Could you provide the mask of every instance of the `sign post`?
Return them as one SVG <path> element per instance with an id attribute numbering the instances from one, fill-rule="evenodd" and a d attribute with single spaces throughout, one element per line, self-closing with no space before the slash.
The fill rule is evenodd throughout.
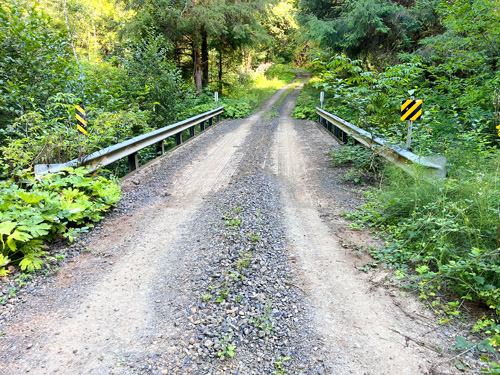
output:
<path id="1" fill-rule="evenodd" d="M 405 121 L 408 120 L 408 128 L 406 144 L 406 149 L 409 150 L 411 146 L 411 141 L 413 121 L 414 121 L 420 118 L 422 114 L 422 106 L 423 100 L 416 100 L 413 96 L 408 100 L 403 100 L 401 108 L 401 121 Z"/>
<path id="2" fill-rule="evenodd" d="M 324 98 L 324 92 L 322 92 L 324 91 L 320 92 L 320 97 L 321 109 L 323 108 Z"/>
<path id="3" fill-rule="evenodd" d="M 76 112 L 77 127 L 78 131 L 84 135 L 88 135 L 87 126 L 86 115 L 85 110 L 81 107 L 75 104 L 74 106 L 76 111 L 75 114 Z"/>
<path id="4" fill-rule="evenodd" d="M 218 104 L 219 96 L 217 91 L 216 93 L 215 91 L 215 99 L 216 107 Z"/>

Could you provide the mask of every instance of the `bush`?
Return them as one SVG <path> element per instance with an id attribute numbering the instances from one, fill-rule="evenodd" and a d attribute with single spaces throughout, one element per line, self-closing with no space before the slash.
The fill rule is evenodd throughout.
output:
<path id="1" fill-rule="evenodd" d="M 79 233 L 86 231 L 92 224 L 102 219 L 105 212 L 120 199 L 120 188 L 114 182 L 101 177 L 85 177 L 86 171 L 83 167 L 78 169 L 67 169 L 65 173 L 44 175 L 39 181 L 32 178 L 25 179 L 21 185 L 7 181 L 0 181 L 0 275 L 4 277 L 7 273 L 6 267 L 11 263 L 19 264 L 22 270 L 31 271 L 42 268 L 43 263 L 43 256 L 47 254 L 44 248 L 44 244 L 60 236 L 67 238 L 71 241 Z"/>
<path id="2" fill-rule="evenodd" d="M 372 253 L 375 257 L 386 262 L 393 264 L 403 272 L 409 268 L 417 272 L 416 276 L 410 277 L 411 283 L 420 289 L 422 298 L 431 300 L 441 288 L 446 287 L 458 295 L 460 299 L 472 300 L 483 303 L 500 313 L 500 230 L 498 204 L 500 197 L 498 174 L 500 167 L 500 153 L 489 153 L 471 158 L 458 155 L 449 155 L 454 166 L 450 171 L 450 177 L 442 180 L 431 180 L 417 171 L 415 176 L 411 176 L 394 167 L 389 169 L 382 189 L 372 191 L 368 202 L 361 211 L 351 215 L 369 226 L 381 227 L 389 245 Z"/>

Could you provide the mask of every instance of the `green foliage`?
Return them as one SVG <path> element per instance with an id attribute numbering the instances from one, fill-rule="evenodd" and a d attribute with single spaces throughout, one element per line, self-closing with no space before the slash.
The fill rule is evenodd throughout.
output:
<path id="1" fill-rule="evenodd" d="M 6 266 L 11 263 L 19 264 L 21 269 L 30 272 L 43 266 L 43 256 L 47 254 L 43 247 L 45 243 L 63 235 L 71 241 L 79 234 L 88 230 L 92 222 L 97 222 L 103 218 L 103 213 L 118 201 L 120 197 L 120 189 L 116 184 L 102 177 L 85 177 L 86 169 L 74 169 L 69 169 L 64 173 L 53 175 L 46 175 L 37 180 L 29 177 L 22 180 L 22 184 L 17 184 L 10 181 L 0 181 L 0 274 L 6 275 Z"/>
<path id="2" fill-rule="evenodd" d="M 124 83 L 125 97 L 138 103 L 141 109 L 150 113 L 152 127 L 159 128 L 167 125 L 177 119 L 176 114 L 182 111 L 185 99 L 193 97 L 195 91 L 189 90 L 182 80 L 180 71 L 168 58 L 168 51 L 164 37 L 149 31 L 146 36 L 138 41 L 130 44 L 128 50 L 123 59 L 123 65 L 127 73 L 127 79 Z"/>
<path id="3" fill-rule="evenodd" d="M 237 75 L 227 77 L 230 83 L 227 93 L 227 97 L 221 100 L 225 107 L 225 116 L 232 118 L 246 117 L 254 110 L 258 108 L 262 103 L 273 95 L 278 90 L 295 78 L 295 73 L 289 69 L 279 65 L 275 67 L 273 65 L 266 73 L 258 72 L 241 72 Z"/>
<path id="4" fill-rule="evenodd" d="M 295 80 L 296 75 L 294 71 L 293 71 L 289 68 L 281 64 L 274 64 L 265 72 L 265 76 L 270 79 L 275 78 L 282 81 L 286 83 L 292 82 L 294 78 Z"/>
<path id="5" fill-rule="evenodd" d="M 479 301 L 496 311 L 500 311 L 500 278 L 499 257 L 500 227 L 498 208 L 500 197 L 497 178 L 500 162 L 499 154 L 475 154 L 468 157 L 460 155 L 449 155 L 453 166 L 449 172 L 449 178 L 441 180 L 430 180 L 417 171 L 414 177 L 394 168 L 388 168 L 382 188 L 371 193 L 370 200 L 361 211 L 352 215 L 367 225 L 381 228 L 388 245 L 372 252 L 375 258 L 394 265 L 404 272 L 410 269 L 417 270 L 417 275 L 410 278 L 409 282 L 420 290 L 422 298 L 431 300 L 444 287 L 451 289 L 463 300 Z M 431 306 L 437 310 L 449 311 L 443 307 Z"/>
<path id="6" fill-rule="evenodd" d="M 74 73 L 74 68 L 71 64 L 72 54 L 63 30 L 55 30 L 50 27 L 51 18 L 35 7 L 30 7 L 23 2 L 12 0 L 4 0 L 0 6 L 0 130 L 16 118 L 22 115 L 28 110 L 32 110 L 41 103 L 45 103 L 49 97 L 56 92 L 65 90 Z"/>
<path id="7" fill-rule="evenodd" d="M 236 346 L 230 342 L 231 338 L 231 336 L 229 335 L 225 335 L 222 340 L 218 341 L 221 346 L 221 351 L 218 352 L 218 356 L 222 359 L 225 359 L 226 357 L 233 358 L 235 354 L 234 350 L 235 352 Z"/>
<path id="8" fill-rule="evenodd" d="M 291 357 L 286 356 L 284 357 L 280 357 L 275 363 L 274 361 L 275 370 L 271 373 L 274 375 L 282 375 L 286 374 L 286 370 L 283 366 L 285 365 L 285 363 L 291 360 Z"/>
<path id="9" fill-rule="evenodd" d="M 317 116 L 315 108 L 320 105 L 319 99 L 320 97 L 320 89 L 316 88 L 317 83 L 320 81 L 316 77 L 309 80 L 304 86 L 296 102 L 295 108 L 292 113 L 292 116 L 297 119 L 303 119 L 316 120 Z"/>
<path id="10" fill-rule="evenodd" d="M 432 11 L 436 6 L 439 0 L 422 0 L 412 8 L 408 8 L 401 4 L 388 0 L 361 0 L 322 2 L 311 0 L 301 0 L 301 7 L 308 12 L 302 16 L 302 22 L 307 28 L 309 37 L 317 42 L 324 48 L 334 52 L 345 52 L 354 57 L 370 57 L 373 61 L 390 59 L 393 51 L 408 50 L 415 46 L 415 42 L 424 31 L 428 32 L 438 26 L 437 20 Z"/>
<path id="11" fill-rule="evenodd" d="M 375 178 L 381 164 L 380 160 L 377 156 L 378 151 L 372 151 L 360 145 L 348 144 L 333 151 L 330 151 L 329 154 L 332 158 L 333 165 L 349 165 L 350 167 L 349 171 L 343 176 L 343 179 L 357 183 L 366 182 Z"/>

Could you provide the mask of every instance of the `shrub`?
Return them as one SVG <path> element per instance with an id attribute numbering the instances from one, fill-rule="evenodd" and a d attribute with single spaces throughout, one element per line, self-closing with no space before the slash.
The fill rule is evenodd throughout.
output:
<path id="1" fill-rule="evenodd" d="M 23 184 L 17 184 L 10 181 L 0 181 L 0 275 L 4 276 L 8 273 L 5 267 L 11 263 L 19 264 L 22 270 L 31 271 L 42 268 L 43 263 L 43 256 L 47 254 L 44 248 L 45 243 L 58 237 L 63 236 L 71 241 L 78 233 L 86 231 L 93 223 L 102 219 L 105 212 L 120 199 L 120 188 L 114 182 L 101 177 L 86 177 L 86 171 L 83 167 L 78 169 L 68 169 L 63 173 L 46 175 L 37 180 L 30 178 L 23 180 Z"/>

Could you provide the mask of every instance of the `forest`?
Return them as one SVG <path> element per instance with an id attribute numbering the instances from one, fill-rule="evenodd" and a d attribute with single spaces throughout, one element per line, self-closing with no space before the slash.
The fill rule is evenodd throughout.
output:
<path id="1" fill-rule="evenodd" d="M 320 91 L 325 92 L 325 109 L 394 144 L 405 145 L 406 123 L 399 120 L 401 101 L 413 96 L 423 100 L 423 117 L 414 124 L 412 151 L 419 155 L 444 155 L 447 159 L 447 178 L 429 181 L 418 169 L 412 176 L 393 167 L 373 153 L 351 144 L 330 155 L 333 164 L 351 163 L 353 169 L 343 177 L 366 190 L 366 205 L 348 215 L 355 227 L 374 228 L 387 245 L 382 249 L 369 249 L 376 263 L 394 267 L 405 288 L 416 290 L 443 323 L 459 318 L 466 305 L 476 303 L 488 311 L 473 328 L 488 335 L 480 344 L 485 353 L 495 353 L 500 345 L 500 325 L 496 319 L 500 309 L 500 151 L 500 4 L 495 0 L 249 0 L 245 1 L 227 0 L 1 0 L 0 5 L 0 276 L 6 276 L 13 266 L 32 273 L 58 260 L 46 250 L 46 243 L 62 236 L 71 241 L 102 218 L 105 212 L 121 198 L 117 180 L 125 174 L 125 164 L 117 163 L 91 177 L 81 168 L 68 170 L 64 173 L 34 177 L 34 164 L 61 163 L 214 108 L 214 92 L 219 92 L 226 118 L 246 117 L 279 88 L 296 77 L 291 68 L 309 70 L 313 75 L 300 95 L 293 115 L 298 119 L 315 119 Z M 85 108 L 90 131 L 85 137 L 76 128 L 75 105 Z M 154 158 L 156 150 L 145 150 L 139 156 L 145 161 Z M 456 343 L 459 349 L 468 348 L 465 340 Z"/>

